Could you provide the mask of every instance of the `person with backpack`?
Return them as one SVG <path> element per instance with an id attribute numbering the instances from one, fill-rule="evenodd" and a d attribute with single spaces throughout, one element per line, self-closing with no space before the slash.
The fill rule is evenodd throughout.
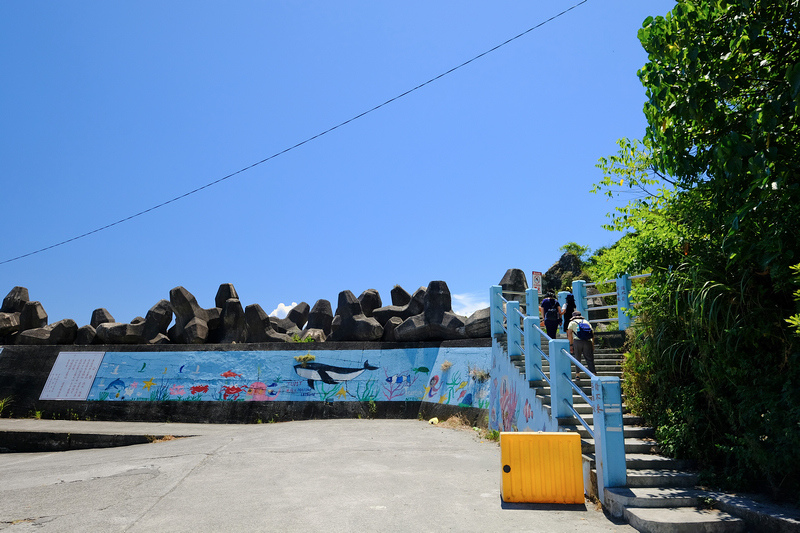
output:
<path id="1" fill-rule="evenodd" d="M 576 309 L 576 305 L 573 293 L 566 296 L 566 301 L 561 314 L 563 317 L 563 331 L 567 334 L 568 326 L 572 318 L 572 314 Z"/>
<path id="2" fill-rule="evenodd" d="M 545 328 L 548 336 L 552 339 L 556 339 L 558 334 L 558 329 L 561 319 L 561 306 L 555 298 L 554 292 L 548 292 L 540 305 L 539 310 L 540 314 L 543 318 Z"/>
<path id="3" fill-rule="evenodd" d="M 592 374 L 596 374 L 594 359 L 593 329 L 590 323 L 582 316 L 581 312 L 576 310 L 572 314 L 572 319 L 569 324 L 567 329 L 567 333 L 573 355 L 579 362 L 583 356 L 587 368 Z"/>

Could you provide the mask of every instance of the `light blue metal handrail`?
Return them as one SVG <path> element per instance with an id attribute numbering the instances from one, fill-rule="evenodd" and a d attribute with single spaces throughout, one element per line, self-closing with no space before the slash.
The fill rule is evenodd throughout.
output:
<path id="1" fill-rule="evenodd" d="M 594 430 L 588 424 L 580 415 L 575 409 L 573 405 L 570 404 L 567 400 L 563 400 L 566 405 L 570 411 L 574 416 L 584 427 L 593 439 L 595 438 Z"/>
<path id="2" fill-rule="evenodd" d="M 523 357 L 525 354 L 525 349 L 532 348 L 543 358 L 550 362 L 549 356 L 538 346 L 534 345 L 530 347 L 526 345 L 523 351 Z M 534 365 L 534 368 L 547 384 L 550 385 L 550 378 L 545 373 L 541 367 Z M 530 325 L 549 341 L 550 339 L 544 331 L 540 328 L 538 324 L 529 322 Z M 518 315 L 523 319 L 523 324 L 525 324 L 525 320 L 532 317 L 528 316 L 517 310 Z M 531 376 L 527 374 L 527 369 L 526 371 L 526 375 L 530 381 L 532 381 Z M 519 329 L 524 337 L 525 333 L 524 329 Z M 518 327 L 515 322 L 515 327 Z"/>
<path id="3" fill-rule="evenodd" d="M 539 326 L 538 305 L 538 291 L 531 289 L 526 290 L 526 310 L 536 309 L 536 316 L 520 312 L 520 302 L 505 300 L 501 286 L 492 286 L 490 290 L 490 325 L 492 337 L 507 334 L 508 341 L 507 352 L 508 357 L 525 356 L 525 375 L 529 377 L 541 374 L 551 387 L 551 418 L 576 418 L 595 440 L 598 487 L 598 498 L 604 503 L 604 488 L 626 486 L 626 474 L 620 378 L 599 376 L 590 372 L 569 353 L 567 341 L 562 339 L 550 339 Z M 594 416 L 594 427 L 590 426 L 572 405 L 573 389 L 591 406 Z M 571 380 L 571 367 L 573 363 L 591 378 L 592 396 L 588 396 Z M 541 367 L 543 357 L 550 362 L 549 380 Z M 549 357 L 541 348 L 541 337 L 548 339 Z M 585 282 L 581 282 L 584 298 L 581 304 L 585 304 Z M 581 294 L 576 293 L 576 304 Z M 519 326 L 520 318 L 523 325 Z"/>
<path id="4" fill-rule="evenodd" d="M 584 371 L 590 379 L 597 376 L 591 372 L 587 369 L 575 358 L 567 351 L 562 349 L 561 351 L 576 365 L 579 369 Z M 590 406 L 593 406 L 593 400 L 591 399 L 572 381 L 571 376 L 569 376 L 572 387 Z"/>
<path id="5" fill-rule="evenodd" d="M 588 283 L 582 280 L 573 281 L 572 290 L 575 299 L 577 310 L 581 312 L 590 323 L 618 322 L 620 332 L 630 328 L 633 316 L 627 313 L 632 307 L 632 303 L 629 298 L 631 287 L 631 280 L 649 277 L 651 273 L 632 276 L 624 274 L 617 278 L 596 283 Z M 613 305 L 589 307 L 586 288 L 602 284 L 610 284 L 611 282 L 616 286 L 617 291 L 592 295 L 592 298 L 616 296 L 617 303 Z M 618 309 L 617 317 L 601 319 L 589 319 L 588 311 L 597 311 L 607 309 Z M 559 299 L 563 300 L 567 293 L 559 293 Z"/>

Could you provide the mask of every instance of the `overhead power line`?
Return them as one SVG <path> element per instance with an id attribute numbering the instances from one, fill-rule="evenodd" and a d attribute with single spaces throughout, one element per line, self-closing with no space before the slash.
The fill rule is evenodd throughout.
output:
<path id="1" fill-rule="evenodd" d="M 8 263 L 41 253 L 97 233 L 141 216 L 199 192 L 233 177 L 300 147 L 386 106 L 464 67 L 564 15 L 588 1 L 583 0 L 513 37 L 426 81 L 373 107 L 306 139 L 256 162 L 220 178 L 156 205 L 126 217 L 84 233 L 34 251 L 1 261 L 0 265 Z"/>

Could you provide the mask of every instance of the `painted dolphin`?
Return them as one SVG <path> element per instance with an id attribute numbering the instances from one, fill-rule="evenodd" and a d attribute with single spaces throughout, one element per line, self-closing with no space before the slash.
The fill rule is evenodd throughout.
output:
<path id="1" fill-rule="evenodd" d="M 298 364 L 294 366 L 295 371 L 300 377 L 308 380 L 309 387 L 315 388 L 314 381 L 321 381 L 327 384 L 335 384 L 356 378 L 366 370 L 376 370 L 379 368 L 369 365 L 367 360 L 362 368 L 352 368 L 338 367 L 320 363 L 313 363 Z"/>
<path id="2" fill-rule="evenodd" d="M 125 387 L 125 383 L 120 379 L 116 379 L 110 383 L 106 388 L 107 392 L 109 390 L 116 390 L 120 391 L 124 389 Z"/>
<path id="3" fill-rule="evenodd" d="M 125 390 L 125 383 L 120 379 L 116 379 L 107 386 L 105 390 L 110 392 L 108 393 L 114 397 L 114 398 L 118 398 L 122 395 Z"/>

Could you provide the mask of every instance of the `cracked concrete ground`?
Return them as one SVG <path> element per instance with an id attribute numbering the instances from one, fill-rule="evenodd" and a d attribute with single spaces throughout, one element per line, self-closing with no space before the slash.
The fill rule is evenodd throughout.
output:
<path id="1" fill-rule="evenodd" d="M 0 530 L 11 532 L 143 531 L 200 532 L 230 530 L 269 531 L 537 531 L 560 532 L 635 531 L 629 526 L 611 521 L 589 501 L 584 505 L 503 504 L 500 495 L 500 450 L 495 442 L 481 441 L 474 432 L 439 427 L 413 420 L 324 420 L 255 425 L 208 425 L 0 420 L 0 431 L 62 431 L 195 436 L 150 444 L 60 452 L 0 454 Z"/>

